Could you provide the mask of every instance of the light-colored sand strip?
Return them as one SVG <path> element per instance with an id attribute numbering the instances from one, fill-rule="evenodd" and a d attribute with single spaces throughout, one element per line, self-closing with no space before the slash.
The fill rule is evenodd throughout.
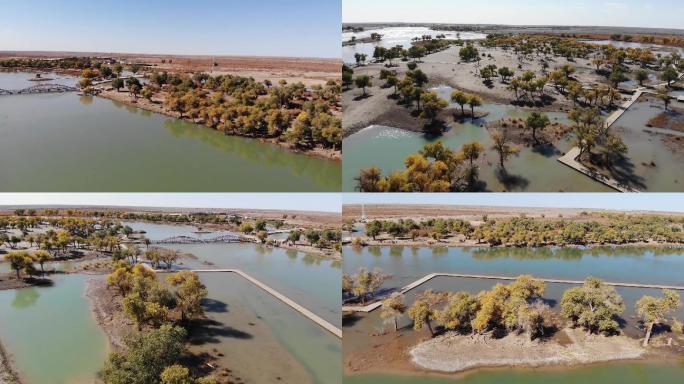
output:
<path id="1" fill-rule="evenodd" d="M 294 309 L 337 337 L 342 338 L 342 331 L 338 328 L 302 306 L 265 284 L 244 272 L 237 269 L 210 269 L 208 270 L 192 270 L 193 272 L 200 273 L 234 273 L 244 278 L 250 282 L 273 296 Z M 158 272 L 169 272 L 164 270 L 157 271 Z"/>
<path id="2" fill-rule="evenodd" d="M 515 281 L 518 277 L 508 276 L 472 274 L 450 273 L 433 273 L 422 277 L 397 291 L 403 294 L 431 280 L 436 277 L 447 277 L 466 278 L 492 280 L 498 280 Z M 684 291 L 684 286 L 678 286 L 651 284 L 630 283 L 616 282 L 604 282 L 604 284 L 611 286 L 633 288 L 664 289 L 668 289 Z M 363 306 L 342 306 L 343 312 L 370 312 L 381 306 L 383 302 L 379 301 Z M 584 281 L 563 279 L 536 278 L 547 283 L 555 283 L 579 285 L 584 284 Z"/>

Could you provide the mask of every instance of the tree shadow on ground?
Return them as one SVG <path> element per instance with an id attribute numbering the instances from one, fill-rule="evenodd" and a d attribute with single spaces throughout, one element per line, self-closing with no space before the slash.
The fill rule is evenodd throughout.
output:
<path id="1" fill-rule="evenodd" d="M 374 95 L 367 93 L 365 94 L 364 94 L 357 96 L 352 99 L 355 101 L 361 101 L 365 99 L 369 98 Z"/>
<path id="2" fill-rule="evenodd" d="M 536 107 L 538 108 L 547 106 L 551 105 L 556 101 L 555 97 L 548 95 L 544 95 L 539 99 L 527 99 L 529 98 L 515 100 L 511 101 L 511 105 L 519 107 L 527 107 L 532 108 Z"/>
<path id="3" fill-rule="evenodd" d="M 547 142 L 532 146 L 532 151 L 541 155 L 548 158 L 553 157 L 557 157 L 561 155 L 561 151 L 551 142 Z"/>
<path id="4" fill-rule="evenodd" d="M 247 339 L 252 339 L 253 335 L 226 325 L 215 320 L 209 319 L 202 319 L 191 322 L 188 327 L 189 335 L 190 333 L 189 342 L 193 345 L 199 345 L 211 343 L 214 344 L 221 342 L 220 338 Z"/>
<path id="5" fill-rule="evenodd" d="M 519 175 L 515 175 L 511 174 L 504 168 L 498 167 L 495 172 L 495 175 L 499 181 L 508 191 L 517 190 L 525 190 L 529 184 L 529 180 Z"/>
<path id="6" fill-rule="evenodd" d="M 208 298 L 204 298 L 201 302 L 202 307 L 204 308 L 206 312 L 219 313 L 223 313 L 228 312 L 228 305 L 221 301 Z"/>
<path id="7" fill-rule="evenodd" d="M 350 327 L 354 326 L 357 322 L 361 320 L 363 317 L 355 313 L 347 313 L 342 315 L 342 327 Z"/>
<path id="8" fill-rule="evenodd" d="M 589 160 L 589 164 L 600 168 L 608 172 L 608 176 L 616 180 L 622 185 L 641 190 L 647 189 L 647 187 L 644 182 L 644 178 L 638 175 L 636 175 L 634 171 L 635 167 L 630 159 L 622 155 L 618 156 L 610 155 L 603 153 L 598 154 L 592 153 Z"/>

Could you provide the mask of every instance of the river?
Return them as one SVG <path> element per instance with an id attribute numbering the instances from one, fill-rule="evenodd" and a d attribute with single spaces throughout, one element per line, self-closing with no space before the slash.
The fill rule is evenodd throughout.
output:
<path id="1" fill-rule="evenodd" d="M 244 137 L 230 136 L 203 126 L 153 113 L 105 99 L 68 93 L 0 96 L 0 168 L 0 190 L 13 192 L 30 191 L 88 192 L 151 191 L 171 192 L 304 191 L 334 191 L 340 188 L 341 165 L 339 161 L 327 160 L 292 152 L 279 146 Z M 21 89 L 35 84 L 27 80 L 34 74 L 18 72 L 0 72 L 0 89 Z M 55 82 L 71 85 L 69 78 L 58 77 Z"/>

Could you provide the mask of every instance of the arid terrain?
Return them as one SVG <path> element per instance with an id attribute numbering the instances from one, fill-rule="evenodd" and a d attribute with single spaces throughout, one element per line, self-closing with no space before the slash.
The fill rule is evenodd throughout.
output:
<path id="1" fill-rule="evenodd" d="M 136 63 L 153 67 L 158 70 L 185 73 L 201 71 L 214 75 L 231 74 L 247 77 L 252 77 L 259 82 L 268 79 L 276 83 L 280 80 L 291 82 L 300 81 L 306 85 L 323 84 L 330 79 L 336 80 L 340 78 L 340 69 L 341 63 L 340 59 L 310 58 L 260 57 L 238 56 L 201 56 L 136 54 L 91 52 L 49 52 L 45 51 L 27 52 L 0 51 L 0 59 L 17 58 L 52 58 L 75 57 L 110 57 L 124 60 L 129 63 Z"/>

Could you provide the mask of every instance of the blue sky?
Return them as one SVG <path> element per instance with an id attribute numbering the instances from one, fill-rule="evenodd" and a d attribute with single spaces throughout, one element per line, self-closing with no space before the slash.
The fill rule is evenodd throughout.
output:
<path id="1" fill-rule="evenodd" d="M 684 1 L 680 0 L 498 0 L 372 0 L 343 0 L 342 13 L 344 22 L 417 22 L 489 24 L 571 25 L 616 26 L 628 26 L 684 29 Z"/>
<path id="2" fill-rule="evenodd" d="M 344 204 L 356 204 L 360 203 L 373 204 L 426 204 L 500 206 L 512 207 L 573 208 L 624 210 L 648 210 L 670 212 L 684 212 L 684 194 L 678 193 L 629 193 L 625 194 L 615 193 L 460 193 L 446 194 L 434 193 L 390 194 L 375 194 L 345 193 L 343 199 Z"/>
<path id="3" fill-rule="evenodd" d="M 81 206 L 104 205 L 127 206 L 166 207 L 191 208 L 239 208 L 292 210 L 334 212 L 341 212 L 341 194 L 331 193 L 188 193 L 0 193 L 0 206 L 7 205 L 77 205 Z"/>
<path id="4" fill-rule="evenodd" d="M 340 57 L 340 0 L 145 0 L 141 1 L 127 0 L 7 0 L 0 3 L 0 50 L 98 51 L 103 52 L 236 55 L 319 57 Z"/>

